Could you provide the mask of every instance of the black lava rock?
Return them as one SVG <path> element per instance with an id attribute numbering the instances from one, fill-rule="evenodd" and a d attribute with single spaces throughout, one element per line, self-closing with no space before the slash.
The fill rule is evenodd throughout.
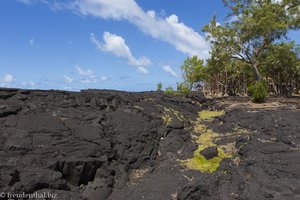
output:
<path id="1" fill-rule="evenodd" d="M 247 136 L 239 136 L 236 140 L 236 142 L 235 147 L 238 148 L 239 148 L 248 142 L 249 142 L 249 137 Z"/>
<path id="2" fill-rule="evenodd" d="M 125 92 L 105 90 L 86 90 L 79 92 L 7 89 L 0 88 L 0 192 L 19 194 L 48 193 L 57 194 L 57 199 L 92 200 L 111 199 L 148 199 L 210 200 L 223 199 L 299 199 L 300 189 L 300 154 L 297 148 L 300 144 L 300 102 L 298 97 L 286 100 L 290 106 L 286 106 L 275 109 L 264 108 L 260 109 L 250 107 L 246 105 L 238 106 L 241 99 L 236 97 L 229 101 L 224 98 L 221 107 L 216 99 L 207 100 L 204 95 L 197 91 L 186 98 L 154 92 Z M 197 147 L 191 133 L 198 112 L 204 109 L 215 109 L 226 108 L 226 114 L 214 122 L 205 122 L 206 126 L 222 136 L 216 141 L 218 145 L 234 143 L 238 153 L 232 158 L 224 158 L 215 173 L 200 173 L 195 170 L 183 170 L 178 161 L 192 156 Z M 212 159 L 220 153 L 216 147 L 209 147 L 199 153 L 207 159 Z M 166 126 L 161 117 L 165 112 L 172 118 L 172 122 Z M 237 106 L 225 108 L 231 102 L 237 102 Z"/>
<path id="3" fill-rule="evenodd" d="M 201 151 L 200 152 L 201 156 L 202 155 L 208 160 L 218 156 L 218 151 L 217 147 L 213 146 L 215 147 L 208 147 L 204 149 Z"/>
<path id="4" fill-rule="evenodd" d="M 0 105 L 0 117 L 5 117 L 11 115 L 17 114 L 22 108 L 19 106 L 14 106 L 4 105 Z"/>

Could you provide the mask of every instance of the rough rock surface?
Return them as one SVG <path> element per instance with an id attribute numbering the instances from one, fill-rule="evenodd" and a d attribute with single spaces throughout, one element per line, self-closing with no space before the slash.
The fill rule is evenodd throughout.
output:
<path id="1" fill-rule="evenodd" d="M 217 147 L 208 147 L 206 148 L 201 151 L 200 152 L 201 156 L 202 155 L 208 160 L 218 156 L 218 151 Z"/>
<path id="2" fill-rule="evenodd" d="M 212 100 L 206 100 L 201 94 L 193 94 L 188 98 L 169 96 L 154 92 L 134 93 L 113 91 L 85 90 L 78 93 L 74 92 L 7 89 L 0 89 L 0 192 L 21 193 L 38 193 L 49 192 L 57 194 L 57 199 L 83 200 L 126 199 L 132 200 L 145 199 L 149 200 L 168 199 L 300 199 L 300 105 L 294 103 L 289 106 L 272 109 L 253 110 L 239 107 L 230 108 L 226 105 L 215 104 Z M 248 133 L 229 136 L 217 141 L 219 143 L 233 141 L 237 150 L 238 163 L 232 159 L 223 160 L 218 170 L 211 174 L 187 169 L 177 161 L 192 157 L 197 146 L 191 137 L 193 122 L 197 117 L 197 112 L 205 108 L 226 108 L 226 114 L 208 123 L 208 127 L 221 134 L 239 131 Z M 170 123 L 165 122 L 163 116 L 167 116 L 172 119 Z"/>
<path id="3" fill-rule="evenodd" d="M 197 182 L 193 182 L 188 186 L 184 187 L 178 195 L 178 199 L 204 199 L 219 200 L 224 199 L 257 200 L 255 199 L 264 200 L 272 199 L 279 200 L 300 200 L 300 97 L 297 98 L 285 99 L 280 102 L 267 103 L 259 106 L 246 103 L 242 103 L 230 102 L 226 105 L 216 104 L 213 106 L 226 108 L 226 114 L 213 121 L 210 127 L 220 134 L 230 133 L 234 130 L 239 135 L 229 136 L 217 142 L 220 143 L 234 141 L 237 149 L 238 160 L 231 162 L 223 161 L 218 170 L 224 173 L 205 174 Z M 276 101 L 281 99 L 272 99 L 269 101 Z"/>

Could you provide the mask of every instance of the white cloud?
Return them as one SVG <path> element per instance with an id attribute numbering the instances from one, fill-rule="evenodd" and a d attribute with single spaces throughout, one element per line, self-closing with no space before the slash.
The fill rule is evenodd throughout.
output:
<path id="1" fill-rule="evenodd" d="M 81 68 L 80 66 L 75 66 L 75 68 L 81 77 L 82 76 L 94 76 L 94 72 L 92 70 L 86 69 L 86 70 Z"/>
<path id="2" fill-rule="evenodd" d="M 0 86 L 3 87 L 7 87 L 11 86 L 11 84 L 15 82 L 15 79 L 13 75 L 9 74 L 5 74 L 5 75 L 4 77 L 0 79 Z"/>
<path id="3" fill-rule="evenodd" d="M 108 77 L 104 76 L 101 76 L 100 79 L 101 81 L 105 81 L 108 80 Z"/>
<path id="4" fill-rule="evenodd" d="M 49 5 L 54 10 L 58 10 L 65 9 L 74 10 L 84 15 L 91 15 L 97 17 L 106 19 L 125 20 L 133 24 L 141 30 L 145 34 L 157 39 L 167 42 L 176 48 L 177 50 L 190 56 L 196 55 L 200 58 L 204 59 L 209 57 L 210 45 L 205 39 L 205 38 L 188 26 L 179 21 L 178 17 L 174 14 L 165 18 L 162 14 L 156 14 L 154 10 L 145 11 L 137 4 L 135 0 L 71 0 L 59 1 L 37 0 L 17 0 L 19 1 L 28 4 L 39 2 Z"/>
<path id="5" fill-rule="evenodd" d="M 137 69 L 138 72 L 142 74 L 149 74 L 149 72 L 145 67 L 139 66 Z"/>
<path id="6" fill-rule="evenodd" d="M 35 87 L 37 85 L 32 81 L 27 81 L 21 82 L 17 82 L 16 78 L 11 74 L 8 73 L 6 74 L 1 78 L 0 79 L 0 87 L 4 87 L 19 88 L 24 88 L 31 89 Z"/>
<path id="7" fill-rule="evenodd" d="M 166 65 L 162 67 L 164 71 L 171 75 L 172 76 L 177 78 L 180 76 L 168 65 Z"/>
<path id="8" fill-rule="evenodd" d="M 79 81 L 84 84 L 88 84 L 93 82 L 93 80 L 88 78 L 83 78 Z"/>
<path id="9" fill-rule="evenodd" d="M 21 86 L 23 87 L 21 88 L 30 88 L 30 89 L 34 88 L 36 84 L 32 81 L 28 81 L 30 82 L 22 82 Z"/>
<path id="10" fill-rule="evenodd" d="M 95 73 L 92 70 L 88 69 L 83 69 L 79 66 L 75 66 L 75 68 L 77 71 L 80 77 L 80 82 L 85 84 L 90 83 L 95 83 L 97 82 Z"/>
<path id="11" fill-rule="evenodd" d="M 191 28 L 187 26 L 183 23 L 179 21 L 178 16 L 174 15 L 164 18 L 156 15 L 155 11 L 151 10 L 146 12 L 133 0 L 77 0 L 72 4 L 74 8 L 84 15 L 90 15 L 101 18 L 108 19 L 122 20 L 126 20 L 131 23 L 138 27 L 142 32 L 155 38 L 167 42 L 175 47 L 179 51 L 189 55 L 189 56 L 196 55 L 200 58 L 208 58 L 209 56 L 210 45 L 205 39 L 205 38 Z"/>
<path id="12" fill-rule="evenodd" d="M 148 16 L 154 19 L 155 19 L 156 15 L 156 12 L 152 10 L 148 10 L 150 11 L 147 11 Z"/>
<path id="13" fill-rule="evenodd" d="M 29 41 L 29 45 L 31 46 L 35 46 L 35 39 L 33 38 L 32 37 Z"/>
<path id="14" fill-rule="evenodd" d="M 103 44 L 98 41 L 95 35 L 96 34 L 91 33 L 90 40 L 95 44 L 98 49 L 102 51 L 111 53 L 115 55 L 117 57 L 125 58 L 127 60 L 128 64 L 137 67 L 137 71 L 144 74 L 148 74 L 149 72 L 145 67 L 151 64 L 151 62 L 148 58 L 144 57 L 136 58 L 132 55 L 130 48 L 127 45 L 125 41 L 122 37 L 115 34 L 112 34 L 108 32 L 104 32 L 103 37 Z"/>
<path id="15" fill-rule="evenodd" d="M 65 82 L 68 83 L 72 83 L 74 79 L 66 75 L 63 76 Z"/>
<path id="16" fill-rule="evenodd" d="M 15 80 L 13 76 L 14 75 L 8 74 L 6 74 L 2 80 L 3 82 L 10 83 L 14 81 Z"/>

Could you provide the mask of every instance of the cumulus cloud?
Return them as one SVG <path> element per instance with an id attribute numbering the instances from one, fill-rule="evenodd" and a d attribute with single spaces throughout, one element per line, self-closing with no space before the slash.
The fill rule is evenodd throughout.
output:
<path id="1" fill-rule="evenodd" d="M 31 89 L 35 88 L 36 85 L 35 82 L 31 81 L 25 81 L 21 82 L 17 81 L 15 77 L 11 74 L 8 73 L 6 74 L 1 78 L 0 79 L 0 87 L 4 87 L 19 88 L 24 88 Z"/>
<path id="2" fill-rule="evenodd" d="M 143 74 L 148 74 L 149 72 L 146 68 L 149 64 L 150 66 L 151 62 L 148 58 L 145 57 L 135 58 L 131 52 L 130 48 L 128 46 L 125 41 L 122 37 L 115 34 L 112 34 L 108 32 L 104 32 L 103 37 L 103 43 L 100 43 L 97 39 L 95 35 L 96 34 L 91 33 L 90 38 L 90 39 L 96 46 L 100 51 L 111 53 L 117 57 L 124 58 L 127 60 L 128 64 L 137 67 L 137 71 Z"/>
<path id="3" fill-rule="evenodd" d="M 154 10 L 145 11 L 137 4 L 135 0 L 63 0 L 50 1 L 48 0 L 17 0 L 26 4 L 31 4 L 36 2 L 40 2 L 49 5 L 51 9 L 56 10 L 66 9 L 75 11 L 80 13 L 83 15 L 89 15 L 106 19 L 125 20 L 134 25 L 145 34 L 157 39 L 167 42 L 176 48 L 177 50 L 190 56 L 196 55 L 200 58 L 204 59 L 209 57 L 210 45 L 205 39 L 204 37 L 190 27 L 179 21 L 178 16 L 174 14 L 164 18 L 164 14 L 159 13 L 157 14 Z M 278 1 L 280 0 L 273 0 Z"/>
<path id="4" fill-rule="evenodd" d="M 68 83 L 72 83 L 74 79 L 66 75 L 63 76 L 65 82 Z"/>
<path id="5" fill-rule="evenodd" d="M 172 66 L 166 65 L 162 67 L 165 72 L 176 78 L 180 77 L 179 76 L 171 67 Z"/>
<path id="6" fill-rule="evenodd" d="M 4 77 L 3 76 L 0 80 L 0 86 L 3 87 L 8 87 L 13 83 L 15 82 L 15 79 L 13 75 L 9 74 L 5 74 Z"/>
<path id="7" fill-rule="evenodd" d="M 75 68 L 77 71 L 80 77 L 80 82 L 84 84 L 92 83 L 96 83 L 97 82 L 95 73 L 92 70 L 88 69 L 84 69 L 79 66 L 75 66 Z"/>
<path id="8" fill-rule="evenodd" d="M 159 16 L 152 10 L 146 12 L 133 0 L 77 0 L 72 3 L 72 7 L 84 15 L 91 15 L 99 18 L 121 20 L 126 20 L 134 25 L 147 35 L 149 35 L 157 39 L 167 42 L 175 47 L 179 51 L 189 55 L 190 56 L 196 55 L 200 58 L 208 58 L 209 56 L 210 45 L 205 39 L 205 38 L 188 26 L 179 21 L 178 17 L 174 14 L 165 18 Z"/>

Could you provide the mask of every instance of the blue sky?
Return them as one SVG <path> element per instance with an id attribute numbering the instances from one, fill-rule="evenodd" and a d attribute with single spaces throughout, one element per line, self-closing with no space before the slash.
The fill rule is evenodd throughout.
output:
<path id="1" fill-rule="evenodd" d="M 208 57 L 209 45 L 205 40 L 204 35 L 201 31 L 202 27 L 209 22 L 210 18 L 215 14 L 221 23 L 226 13 L 222 0 L 151 0 L 55 0 L 0 0 L 0 87 L 8 87 L 48 89 L 75 90 L 90 88 L 134 91 L 155 90 L 157 83 L 161 81 L 164 86 L 175 86 L 177 82 L 181 81 L 181 75 L 180 66 L 185 58 L 192 55 L 197 55 L 204 59 Z M 289 35 L 299 43 L 299 32 L 293 32 Z"/>

